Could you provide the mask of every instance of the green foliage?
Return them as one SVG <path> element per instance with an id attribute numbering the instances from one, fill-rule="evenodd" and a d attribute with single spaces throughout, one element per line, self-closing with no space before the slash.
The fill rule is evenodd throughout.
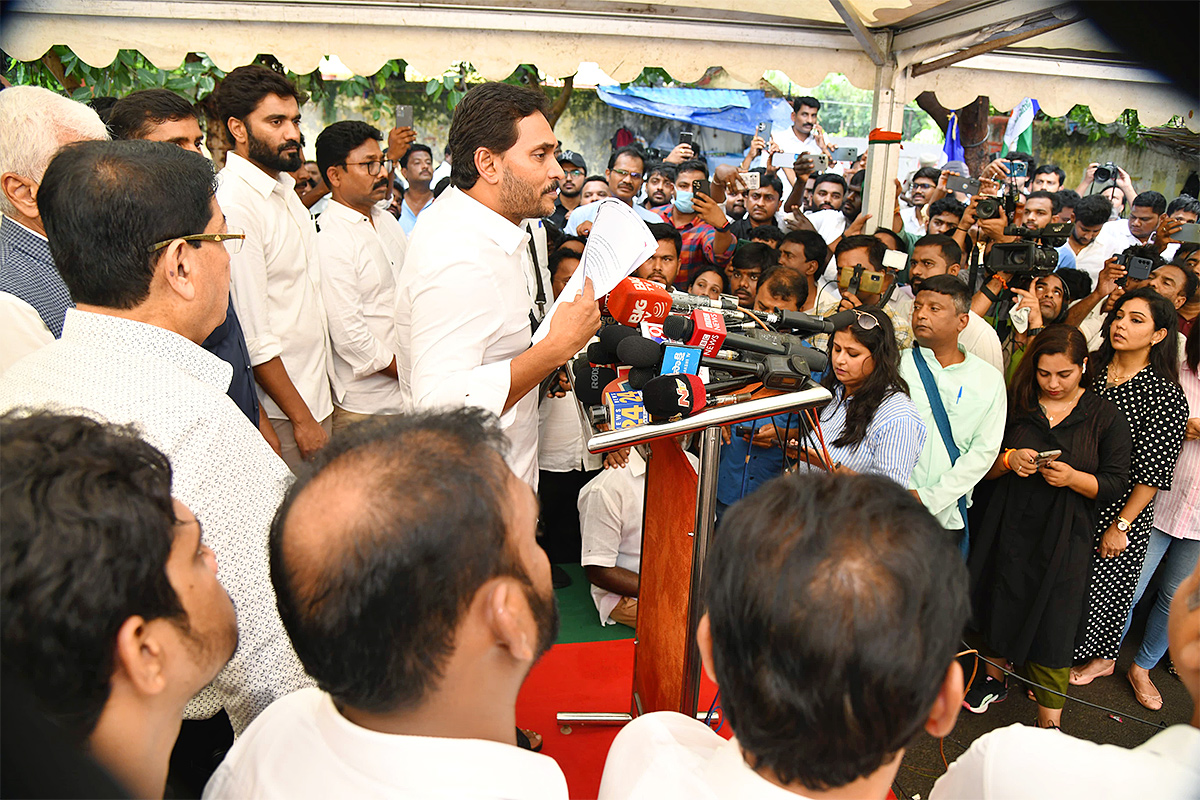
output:
<path id="1" fill-rule="evenodd" d="M 225 75 L 207 56 L 193 54 L 176 70 L 163 70 L 156 67 L 135 50 L 121 49 L 112 64 L 104 67 L 93 67 L 83 62 L 68 47 L 59 45 L 52 48 L 46 59 L 32 62 L 19 62 L 4 54 L 0 63 L 3 73 L 15 84 L 32 84 L 58 91 L 73 87 L 69 95 L 82 103 L 101 96 L 121 97 L 135 90 L 150 88 L 166 88 L 183 96 L 195 103 L 202 101 L 215 90 L 216 82 Z M 46 62 L 56 58 L 62 64 L 65 87 Z"/>
<path id="2" fill-rule="evenodd" d="M 1111 123 L 1104 124 L 1096 121 L 1087 106 L 1075 105 L 1064 119 L 1068 133 L 1078 133 L 1086 135 L 1088 143 L 1092 143 L 1104 138 L 1115 136 L 1123 139 L 1131 145 L 1143 148 L 1148 144 L 1141 132 L 1145 129 L 1139 122 L 1136 110 L 1128 109 Z"/>

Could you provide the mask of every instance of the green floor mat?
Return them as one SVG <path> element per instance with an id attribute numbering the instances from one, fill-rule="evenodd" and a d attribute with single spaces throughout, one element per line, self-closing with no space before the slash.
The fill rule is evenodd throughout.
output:
<path id="1" fill-rule="evenodd" d="M 560 631 L 556 643 L 569 643 L 616 640 L 633 638 L 634 630 L 622 624 L 602 626 L 590 592 L 590 586 L 579 564 L 559 564 L 572 578 L 572 585 L 555 591 L 561 620 Z"/>

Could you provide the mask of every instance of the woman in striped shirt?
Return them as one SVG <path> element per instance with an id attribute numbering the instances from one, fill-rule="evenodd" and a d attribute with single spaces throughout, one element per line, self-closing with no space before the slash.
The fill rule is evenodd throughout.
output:
<path id="1" fill-rule="evenodd" d="M 857 319 L 853 325 L 834 334 L 830 343 L 830 365 L 821 383 L 833 394 L 833 400 L 821 411 L 820 419 L 831 462 L 836 472 L 881 474 L 907 488 L 926 436 L 925 425 L 910 398 L 908 385 L 899 372 L 900 353 L 890 318 L 877 308 L 857 309 Z M 810 463 L 821 464 L 817 454 L 811 450 L 801 453 Z"/>

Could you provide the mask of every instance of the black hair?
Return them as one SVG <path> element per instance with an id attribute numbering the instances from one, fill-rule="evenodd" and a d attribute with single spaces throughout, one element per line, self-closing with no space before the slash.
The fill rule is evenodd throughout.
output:
<path id="1" fill-rule="evenodd" d="M 1131 256 L 1148 259 L 1151 263 L 1151 272 L 1166 263 L 1162 257 L 1160 252 L 1151 244 L 1135 244 L 1127 247 L 1122 251 L 1122 255 Z"/>
<path id="2" fill-rule="evenodd" d="M 361 121 L 348 120 L 333 123 L 324 129 L 318 136 L 315 143 L 316 161 L 321 177 L 329 184 L 328 171 L 333 166 L 344 165 L 350 152 L 369 140 L 382 141 L 382 133 L 373 126 Z"/>
<path id="3" fill-rule="evenodd" d="M 676 181 L 681 173 L 690 171 L 699 172 L 708 178 L 708 171 L 706 162 L 696 159 L 692 159 L 682 162 L 677 166 L 676 175 Z"/>
<path id="4" fill-rule="evenodd" d="M 1029 344 L 1013 375 L 1009 392 L 1010 413 L 1035 419 L 1039 412 L 1040 389 L 1037 380 L 1038 361 L 1042 356 L 1064 354 L 1074 364 L 1084 369 L 1088 357 L 1087 340 L 1077 327 L 1066 324 L 1048 324 Z M 1085 370 L 1080 383 L 1083 388 L 1091 388 L 1093 375 Z"/>
<path id="5" fill-rule="evenodd" d="M 760 189 L 767 188 L 773 189 L 782 199 L 783 195 L 783 185 L 778 173 L 772 174 L 767 174 L 765 167 L 756 167 L 749 171 L 760 174 Z"/>
<path id="6" fill-rule="evenodd" d="M 937 247 L 948 265 L 957 264 L 961 265 L 963 254 L 961 246 L 950 236 L 942 234 L 929 234 L 922 237 L 915 242 L 913 248 L 915 253 L 916 248 L 927 246 Z"/>
<path id="7" fill-rule="evenodd" d="M 441 178 L 433 188 L 432 193 L 435 199 L 448 188 L 450 187 L 452 180 L 451 176 L 446 175 Z"/>
<path id="8" fill-rule="evenodd" d="M 581 188 L 588 183 L 595 182 L 599 182 L 603 183 L 607 186 L 608 182 L 606 177 L 602 175 L 592 175 L 585 177 L 580 186 Z"/>
<path id="9" fill-rule="evenodd" d="M 1113 359 L 1115 352 L 1110 340 L 1111 328 L 1119 310 L 1130 300 L 1141 299 L 1148 304 L 1156 331 L 1164 328 L 1167 334 L 1160 342 L 1151 346 L 1149 357 L 1150 366 L 1157 375 L 1174 383 L 1179 383 L 1178 332 L 1178 314 L 1173 304 L 1151 287 L 1144 286 L 1128 291 L 1117 299 L 1104 321 L 1101 344 L 1090 356 L 1088 367 L 1095 383 L 1100 384 L 1104 372 Z"/>
<path id="10" fill-rule="evenodd" d="M 1053 164 L 1044 164 L 1039 166 L 1035 169 L 1030 177 L 1030 181 L 1039 174 L 1053 174 L 1057 176 L 1060 188 L 1066 182 L 1066 174 L 1064 170 L 1058 166 Z"/>
<path id="11" fill-rule="evenodd" d="M 548 265 L 548 272 L 553 279 L 561 263 L 568 260 L 580 260 L 583 256 L 573 250 L 565 248 L 554 249 L 549 258 Z"/>
<path id="12" fill-rule="evenodd" d="M 767 224 L 756 226 L 751 228 L 746 237 L 749 241 L 769 241 L 777 245 L 784 239 L 785 234 L 780 228 L 774 225 Z"/>
<path id="13" fill-rule="evenodd" d="M 834 183 L 840 186 L 844 193 L 848 187 L 844 177 L 835 173 L 822 173 L 814 177 L 814 190 L 819 185 L 825 183 Z"/>
<path id="14" fill-rule="evenodd" d="M 470 89 L 456 107 L 449 131 L 448 144 L 454 155 L 451 167 L 452 185 L 463 190 L 473 188 L 479 177 L 475 162 L 475 153 L 482 147 L 497 155 L 507 152 L 518 141 L 518 122 L 536 113 L 549 114 L 549 101 L 544 94 L 528 87 L 496 82 L 488 82 Z"/>
<path id="15" fill-rule="evenodd" d="M 289 490 L 275 516 L 269 538 L 270 570 L 280 616 L 305 670 L 336 703 L 376 714 L 417 707 L 437 686 L 453 650 L 456 629 L 481 585 L 500 575 L 529 581 L 508 539 L 511 473 L 503 461 L 508 445 L 495 417 L 475 407 L 391 416 L 352 426 L 318 453 L 311 466 Z M 371 498 L 335 524 L 340 530 L 326 531 L 321 544 L 296 544 L 295 526 L 308 524 L 291 513 L 306 492 L 363 492 Z"/>
<path id="16" fill-rule="evenodd" d="M 1081 197 L 1075 206 L 1075 222 L 1084 226 L 1093 227 L 1104 224 L 1110 219 L 1112 212 L 1112 204 L 1104 195 L 1095 194 Z"/>
<path id="17" fill-rule="evenodd" d="M 77 142 L 63 147 L 48 166 L 36 199 L 55 265 L 75 302 L 120 310 L 135 308 L 149 296 L 152 280 L 161 252 L 151 252 L 152 245 L 186 235 L 201 233 L 211 220 L 215 181 L 212 165 L 206 158 L 172 144 L 139 140 Z"/>
<path id="18" fill-rule="evenodd" d="M 794 299 L 797 309 L 802 308 L 807 301 L 808 293 L 808 282 L 806 276 L 796 269 L 782 266 L 777 264 L 767 269 L 761 274 L 757 287 L 760 292 L 765 286 L 771 294 L 781 300 L 790 300 Z"/>
<path id="19" fill-rule="evenodd" d="M 924 178 L 932 181 L 936 184 L 940 180 L 941 170 L 934 167 L 922 167 L 915 171 L 911 181 L 914 182 L 919 178 Z"/>
<path id="20" fill-rule="evenodd" d="M 855 236 L 844 237 L 840 240 L 835 250 L 835 257 L 853 250 L 864 248 L 868 250 L 868 260 L 872 268 L 877 271 L 884 271 L 884 255 L 888 249 L 886 245 L 874 236 L 862 235 L 853 235 Z"/>
<path id="21" fill-rule="evenodd" d="M 793 111 L 798 112 L 802 106 L 813 108 L 819 111 L 821 107 L 821 103 L 817 98 L 810 96 L 801 96 L 793 99 L 792 103 Z"/>
<path id="22" fill-rule="evenodd" d="M 171 91 L 163 88 L 153 88 L 133 92 L 113 104 L 106 122 L 114 138 L 125 139 L 142 139 L 147 137 L 154 128 L 167 122 L 199 117 L 195 109 L 187 100 Z"/>
<path id="23" fill-rule="evenodd" d="M 838 447 L 854 447 L 863 441 L 880 405 L 890 396 L 898 393 L 909 394 L 908 384 L 900 373 L 900 353 L 892 321 L 885 312 L 877 308 L 867 308 L 861 312 L 872 316 L 877 324 L 871 328 L 865 328 L 857 321 L 846 330 L 861 344 L 868 349 L 875 368 L 851 397 L 842 397 L 837 401 L 846 404 L 845 423 L 840 436 L 831 443 Z M 836 395 L 835 389 L 843 385 L 830 368 L 822 377 L 822 385 Z"/>
<path id="24" fill-rule="evenodd" d="M 966 208 L 966 204 L 962 203 L 952 196 L 948 195 L 941 198 L 929 204 L 927 211 L 929 217 L 931 218 L 943 213 L 949 213 L 959 218 L 960 222 Z"/>
<path id="25" fill-rule="evenodd" d="M 1186 338 L 1185 343 L 1185 362 L 1193 373 L 1200 373 L 1200 325 L 1193 325 Z"/>
<path id="26" fill-rule="evenodd" d="M 1058 200 L 1060 209 L 1070 208 L 1075 209 L 1081 197 L 1074 189 L 1061 189 L 1054 193 Z"/>
<path id="27" fill-rule="evenodd" d="M 862 169 L 855 172 L 851 175 L 847 182 L 849 188 L 858 188 L 860 191 L 865 179 L 866 170 Z"/>
<path id="28" fill-rule="evenodd" d="M 613 169 L 618 158 L 624 155 L 638 158 L 642 163 L 644 173 L 647 157 L 641 148 L 635 145 L 628 145 L 617 149 L 612 152 L 608 161 L 607 169 Z"/>
<path id="29" fill-rule="evenodd" d="M 89 99 L 85 104 L 93 110 L 106 126 L 109 122 L 109 118 L 113 108 L 119 99 L 112 96 L 99 96 Z"/>
<path id="30" fill-rule="evenodd" d="M 969 612 L 967 572 L 955 543 L 918 500 L 900 485 L 879 475 L 823 475 L 779 476 L 733 506 L 724 517 L 713 539 L 706 569 L 705 601 L 711 631 L 714 669 L 721 691 L 721 705 L 751 768 L 770 770 L 780 782 L 819 791 L 839 787 L 875 772 L 919 736 L 958 649 Z"/>
<path id="31" fill-rule="evenodd" d="M 0 487 L 0 569 L 3 666 L 25 678 L 41 710 L 80 743 L 92 733 L 108 700 L 118 632 L 127 619 L 137 615 L 148 621 L 167 617 L 187 632 L 186 613 L 166 573 L 176 520 L 171 495 L 171 465 L 165 456 L 140 438 L 135 427 L 105 424 L 86 417 L 15 411 L 0 417 L 0 451 L 5 475 Z"/>
<path id="32" fill-rule="evenodd" d="M 407 168 L 409 157 L 415 152 L 423 152 L 429 155 L 432 163 L 433 153 L 429 146 L 421 143 L 417 143 L 410 146 L 407 152 L 400 158 L 398 163 L 401 168 Z"/>
<path id="33" fill-rule="evenodd" d="M 764 272 L 778 263 L 778 254 L 776 250 L 767 245 L 760 242 L 738 243 L 730 266 L 735 270 L 742 271 L 753 269 L 758 269 Z"/>
<path id="34" fill-rule="evenodd" d="M 1155 214 L 1161 214 L 1165 213 L 1167 206 L 1166 198 L 1159 192 L 1150 190 L 1143 192 L 1137 195 L 1132 202 L 1132 207 L 1150 207 Z"/>
<path id="35" fill-rule="evenodd" d="M 1087 296 L 1092 290 L 1092 278 L 1086 271 L 1075 268 L 1059 268 L 1053 274 L 1061 280 L 1068 293 L 1068 299 L 1079 299 Z"/>
<path id="36" fill-rule="evenodd" d="M 1062 207 L 1061 202 L 1057 195 L 1057 192 L 1052 192 L 1045 190 L 1038 190 L 1032 192 L 1027 196 L 1026 201 L 1034 199 L 1047 199 L 1051 204 L 1051 215 L 1060 213 Z"/>
<path id="37" fill-rule="evenodd" d="M 1180 211 L 1194 214 L 1200 217 L 1200 200 L 1186 194 L 1182 194 L 1167 204 L 1166 213 L 1170 215 Z"/>
<path id="38" fill-rule="evenodd" d="M 964 281 L 954 275 L 944 274 L 929 277 L 923 280 L 917 293 L 918 294 L 928 291 L 949 296 L 953 302 L 957 313 L 961 315 L 969 312 L 971 305 L 971 294 Z"/>
<path id="39" fill-rule="evenodd" d="M 647 227 L 656 241 L 660 241 L 667 240 L 672 241 L 676 249 L 676 253 L 677 257 L 682 256 L 682 250 L 683 246 L 681 234 L 673 225 L 665 223 L 649 223 Z"/>
<path id="40" fill-rule="evenodd" d="M 653 174 L 661 174 L 667 178 L 673 184 L 677 178 L 679 170 L 674 163 L 658 161 L 646 168 L 646 177 L 647 181 Z"/>
<path id="41" fill-rule="evenodd" d="M 804 249 L 805 261 L 817 261 L 819 265 L 816 275 L 819 276 L 825 268 L 829 259 L 829 252 L 828 245 L 822 236 L 811 229 L 789 231 L 783 238 L 780 243 L 793 243 L 798 244 Z"/>
<path id="42" fill-rule="evenodd" d="M 875 236 L 882 234 L 892 237 L 893 245 L 890 249 L 895 250 L 906 254 L 910 254 L 908 243 L 906 239 L 894 230 L 884 227 L 878 227 L 875 232 Z"/>
<path id="43" fill-rule="evenodd" d="M 307 99 L 283 74 L 258 64 L 251 64 L 234 69 L 223 78 L 215 93 L 214 103 L 218 116 L 225 128 L 230 142 L 235 141 L 227 120 L 234 118 L 244 121 L 268 94 L 294 98 L 300 106 Z"/>
<path id="44" fill-rule="evenodd" d="M 1006 161 L 1021 161 L 1027 164 L 1027 173 L 1033 173 L 1036 166 L 1036 161 L 1031 154 L 1020 151 L 1013 151 L 1001 156 L 996 157 Z"/>

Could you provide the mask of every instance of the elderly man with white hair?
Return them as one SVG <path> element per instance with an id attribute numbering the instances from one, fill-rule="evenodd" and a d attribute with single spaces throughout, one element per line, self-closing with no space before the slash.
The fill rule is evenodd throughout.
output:
<path id="1" fill-rule="evenodd" d="M 60 336 L 66 311 L 73 306 L 70 294 L 54 266 L 36 202 L 39 185 L 50 160 L 63 145 L 78 141 L 110 138 L 104 124 L 92 108 L 45 89 L 31 86 L 17 86 L 0 91 L 0 213 L 0 326 L 0 375 L 14 362 Z"/>

